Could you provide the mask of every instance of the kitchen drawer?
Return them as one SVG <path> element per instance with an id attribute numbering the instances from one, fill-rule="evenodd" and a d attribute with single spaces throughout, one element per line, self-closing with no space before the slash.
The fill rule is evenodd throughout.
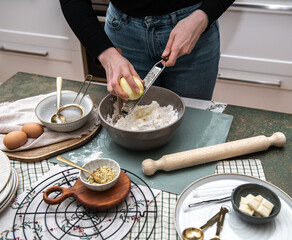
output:
<path id="1" fill-rule="evenodd" d="M 84 73 L 81 52 L 77 51 L 73 51 L 39 46 L 33 46 L 21 44 L 16 44 L 6 43 L 0 42 L 0 49 L 2 46 L 2 51 L 0 51 L 0 64 L 2 67 L 0 74 L 0 83 L 6 80 L 16 73 L 20 71 L 55 77 L 57 76 L 61 76 L 64 78 L 76 80 L 83 81 L 84 77 Z"/>
<path id="2" fill-rule="evenodd" d="M 62 13 L 59 0 L 24 0 L 14 0 L 12 1 L 0 1 L 0 62 L 1 66 L 0 79 L 1 83 L 17 72 L 21 71 L 51 76 L 61 76 L 65 78 L 83 81 L 84 77 L 84 73 L 80 43 L 68 25 Z"/>
<path id="3" fill-rule="evenodd" d="M 213 96 L 214 100 L 226 102 L 230 104 L 276 111 L 292 113 L 291 103 L 292 99 L 292 33 L 291 29 L 292 21 L 292 1 L 254 0 L 237 0 L 219 19 L 221 39 L 221 54 L 217 84 Z"/>
<path id="4" fill-rule="evenodd" d="M 292 33 L 291 29 L 292 21 L 292 6 L 290 11 L 274 11 L 242 7 L 231 7 L 220 19 L 221 49 L 220 70 L 240 71 L 244 76 L 244 71 L 248 72 L 277 75 L 282 76 L 290 76 L 292 82 L 292 49 L 291 45 L 292 39 Z M 236 0 L 235 4 L 238 4 Z"/>
<path id="5" fill-rule="evenodd" d="M 45 46 L 55 48 L 59 48 L 71 50 L 80 50 L 80 44 L 68 25 L 62 13 L 59 1 L 57 0 L 37 0 L 39 1 L 31 0 L 15 0 L 11 1 L 0 1 L 0 41 L 23 44 L 41 46 Z"/>
<path id="6" fill-rule="evenodd" d="M 17 44 L 31 45 L 38 46 L 42 46 L 54 48 L 59 48 L 69 50 L 81 51 L 80 48 L 80 43 L 79 41 L 73 33 L 65 36 L 63 35 L 51 35 L 36 33 L 19 31 L 3 29 L 0 29 L 0 40 L 1 42 L 5 42 Z"/>
<path id="7" fill-rule="evenodd" d="M 279 112 L 292 113 L 292 90 L 286 89 L 282 89 L 278 87 L 268 86 L 269 85 L 264 86 L 260 84 L 247 83 L 235 81 L 226 80 L 218 79 L 215 88 L 213 96 L 213 100 L 216 101 L 223 102 L 234 105 L 267 110 Z"/>

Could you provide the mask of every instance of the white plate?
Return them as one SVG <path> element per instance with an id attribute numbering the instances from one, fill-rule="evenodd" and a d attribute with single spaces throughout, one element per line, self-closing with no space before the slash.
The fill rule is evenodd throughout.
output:
<path id="1" fill-rule="evenodd" d="M 3 201 L 3 202 L 0 203 L 0 212 L 2 212 L 10 203 L 13 199 L 15 195 L 18 188 L 19 182 L 19 178 L 16 170 L 12 167 L 12 173 L 11 173 L 13 177 L 13 185 L 9 194 Z"/>
<path id="2" fill-rule="evenodd" d="M 0 193 L 6 185 L 9 179 L 11 172 L 11 167 L 9 158 L 1 151 L 0 152 L 0 160 L 1 164 L 0 173 Z"/>
<path id="3" fill-rule="evenodd" d="M 224 225 L 220 237 L 222 239 L 227 239 L 238 240 L 245 239 L 254 240 L 263 239 L 267 240 L 278 239 L 285 240 L 291 239 L 292 231 L 292 199 L 287 194 L 277 187 L 263 180 L 245 175 L 237 174 L 216 174 L 199 179 L 191 184 L 183 191 L 178 200 L 175 209 L 175 226 L 178 234 L 181 239 L 183 230 L 188 227 L 201 227 L 203 224 L 220 210 L 221 205 L 227 205 L 231 208 L 231 212 L 226 215 Z M 216 192 L 216 188 L 219 196 L 221 186 L 231 186 L 244 184 L 247 183 L 257 183 L 269 188 L 279 196 L 282 206 L 280 213 L 275 219 L 275 220 L 267 224 L 259 225 L 250 224 L 240 219 L 233 210 L 230 201 L 222 203 L 210 203 L 192 208 L 186 211 L 184 206 L 190 202 L 194 202 L 199 199 L 195 197 L 192 191 L 206 188 L 215 189 L 209 193 Z M 215 236 L 216 228 L 216 223 L 211 227 L 204 230 L 205 239 L 210 239 Z"/>
<path id="4" fill-rule="evenodd" d="M 12 168 L 11 170 L 10 177 L 7 183 L 3 189 L 0 193 L 0 205 L 9 194 L 13 186 L 14 178 Z"/>

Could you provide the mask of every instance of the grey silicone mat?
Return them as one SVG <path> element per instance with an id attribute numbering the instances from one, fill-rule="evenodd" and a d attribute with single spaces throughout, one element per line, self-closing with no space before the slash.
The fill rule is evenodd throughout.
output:
<path id="1" fill-rule="evenodd" d="M 105 129 L 103 127 L 95 138 L 85 145 L 77 149 L 61 154 L 66 158 L 80 165 L 90 160 L 100 157 L 110 158 L 116 160 L 122 168 L 126 169 L 136 174 L 147 182 L 150 187 L 159 189 L 179 194 L 191 183 L 200 178 L 214 173 L 216 163 L 211 163 L 202 165 L 169 172 L 157 171 L 153 176 L 145 176 L 142 171 L 141 164 L 144 159 L 150 158 L 156 160 L 167 154 L 179 152 L 197 148 L 221 143 L 225 142 L 234 116 L 193 108 L 186 107 L 184 119 L 181 125 L 171 141 L 159 149 L 145 152 L 140 152 L 124 149 L 111 140 Z M 54 158 L 50 158 L 51 162 L 60 163 Z"/>

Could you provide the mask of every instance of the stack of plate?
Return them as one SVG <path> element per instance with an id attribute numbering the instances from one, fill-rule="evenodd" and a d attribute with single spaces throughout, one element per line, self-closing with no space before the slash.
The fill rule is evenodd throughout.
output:
<path id="1" fill-rule="evenodd" d="M 0 171 L 0 212 L 1 212 L 7 207 L 14 197 L 18 187 L 19 181 L 18 175 L 15 169 L 10 165 L 10 161 L 6 155 L 1 151 L 0 152 L 0 162 L 1 166 Z"/>

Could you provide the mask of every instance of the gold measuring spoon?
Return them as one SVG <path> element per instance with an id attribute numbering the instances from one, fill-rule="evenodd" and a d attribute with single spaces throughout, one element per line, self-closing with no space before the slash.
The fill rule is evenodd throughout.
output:
<path id="1" fill-rule="evenodd" d="M 225 214 L 229 212 L 229 209 L 228 209 L 223 206 L 222 206 L 220 211 L 219 218 L 218 223 L 217 221 L 217 225 L 216 236 L 215 237 L 210 239 L 211 240 L 220 240 L 220 237 L 219 236 L 222 229 L 225 217 Z"/>
<path id="2" fill-rule="evenodd" d="M 220 212 L 219 212 L 215 215 L 202 226 L 199 228 L 187 228 L 183 231 L 182 235 L 184 240 L 201 240 L 205 237 L 204 236 L 203 230 L 208 227 L 212 226 L 215 222 L 217 222 L 219 218 Z"/>
<path id="3" fill-rule="evenodd" d="M 65 109 L 73 107 L 74 109 L 74 107 L 79 109 L 80 111 L 80 117 L 78 118 L 82 118 L 84 116 L 85 112 L 84 108 L 81 105 L 73 103 L 72 104 L 68 104 L 60 107 L 56 114 L 62 115 L 61 112 Z M 70 120 L 67 121 L 70 122 Z M 65 120 L 66 122 L 66 119 Z"/>
<path id="4" fill-rule="evenodd" d="M 59 155 L 56 159 L 59 161 L 71 166 L 77 168 L 90 174 L 97 183 L 101 183 L 100 179 L 95 175 L 94 174 L 94 173 L 78 165 L 63 157 Z"/>
<path id="5" fill-rule="evenodd" d="M 51 122 L 54 123 L 65 123 L 66 120 L 64 116 L 59 112 L 60 106 L 61 97 L 62 85 L 62 77 L 57 77 L 56 81 L 57 91 L 57 113 L 54 114 L 51 118 Z"/>
<path id="6" fill-rule="evenodd" d="M 81 113 L 80 118 L 82 118 L 83 117 L 85 113 L 84 108 L 80 105 L 87 91 L 89 86 L 90 86 L 93 76 L 91 75 L 87 75 L 84 80 L 81 86 L 78 91 L 78 92 L 72 104 L 67 104 L 63 106 L 61 106 L 58 110 L 56 114 L 59 115 L 57 114 L 61 115 L 61 113 L 64 109 L 72 107 L 78 108 L 79 109 Z M 80 100 L 78 104 L 75 103 L 83 87 L 83 86 L 88 79 L 89 79 L 89 82 Z"/>

